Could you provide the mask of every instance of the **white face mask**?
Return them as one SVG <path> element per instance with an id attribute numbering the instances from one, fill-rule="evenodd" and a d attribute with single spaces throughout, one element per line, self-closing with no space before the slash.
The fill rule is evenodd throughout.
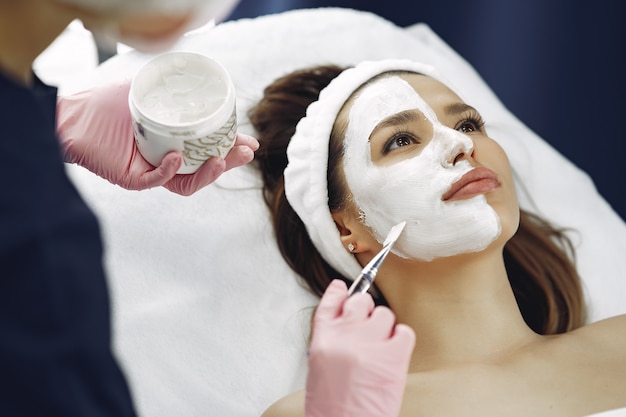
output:
<path id="1" fill-rule="evenodd" d="M 184 14 L 193 11 L 193 17 L 187 26 L 165 37 L 154 38 L 148 37 L 121 37 L 119 28 L 114 24 L 104 27 L 90 28 L 97 39 L 105 46 L 113 47 L 119 42 L 146 53 L 155 53 L 164 51 L 172 48 L 184 34 L 202 27 L 209 27 L 226 18 L 239 2 L 238 0 L 111 0 L 59 0 L 65 3 L 70 3 L 77 6 L 99 12 L 114 12 L 119 14 L 144 13 Z"/>
<path id="2" fill-rule="evenodd" d="M 363 222 L 373 231 L 374 236 L 379 242 L 383 241 L 387 232 L 398 222 L 407 221 L 406 227 L 394 247 L 393 252 L 402 257 L 427 261 L 437 258 L 483 250 L 499 236 L 501 230 L 499 217 L 482 194 L 463 200 L 444 202 L 441 197 L 453 183 L 473 168 L 467 160 L 450 163 L 460 151 L 470 155 L 474 143 L 465 135 L 440 123 L 433 110 L 406 81 L 398 76 L 390 76 L 375 81 L 361 91 L 351 107 L 344 145 L 345 149 L 344 168 L 347 182 L 356 204 L 360 208 Z M 383 119 L 403 111 L 417 109 L 432 126 L 432 139 L 418 155 L 389 166 L 377 166 L 372 162 L 369 139 L 374 129 Z"/>

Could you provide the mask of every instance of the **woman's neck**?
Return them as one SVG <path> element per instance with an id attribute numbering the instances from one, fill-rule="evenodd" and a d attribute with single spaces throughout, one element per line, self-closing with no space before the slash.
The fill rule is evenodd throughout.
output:
<path id="1" fill-rule="evenodd" d="M 32 66 L 35 59 L 48 47 L 73 19 L 71 16 L 60 13 L 61 9 L 55 7 L 56 2 L 36 0 L 11 0 L 7 1 L 0 1 L 0 70 L 11 78 L 26 86 L 31 85 L 33 81 L 32 74 Z"/>
<path id="2" fill-rule="evenodd" d="M 407 269 L 407 262 L 393 263 L 388 269 L 382 270 L 377 281 L 399 322 L 407 324 L 415 330 L 417 338 L 410 368 L 411 372 L 486 361 L 501 358 L 540 337 L 530 329 L 523 320 L 508 280 L 501 253 L 496 250 L 438 260 L 427 263 L 413 263 Z M 386 281 L 385 276 L 395 277 Z"/>

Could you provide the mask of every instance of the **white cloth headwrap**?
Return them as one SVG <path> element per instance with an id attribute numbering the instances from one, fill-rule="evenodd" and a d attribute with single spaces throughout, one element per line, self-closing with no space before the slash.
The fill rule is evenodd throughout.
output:
<path id="1" fill-rule="evenodd" d="M 313 243 L 326 262 L 345 277 L 355 279 L 362 269 L 354 256 L 348 253 L 341 243 L 339 232 L 332 218 L 328 205 L 328 188 L 327 179 L 329 140 L 334 123 L 343 105 L 358 88 L 372 78 L 380 74 L 391 71 L 406 71 L 424 74 L 449 85 L 432 66 L 404 59 L 389 59 L 377 61 L 365 61 L 344 71 L 334 79 L 320 93 L 318 100 L 310 104 L 305 117 L 300 120 L 287 148 L 288 164 L 284 172 L 285 192 L 288 201 L 303 222 Z"/>

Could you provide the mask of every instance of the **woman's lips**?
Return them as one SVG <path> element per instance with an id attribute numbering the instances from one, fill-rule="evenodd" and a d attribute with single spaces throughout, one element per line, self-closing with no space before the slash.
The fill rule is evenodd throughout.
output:
<path id="1" fill-rule="evenodd" d="M 487 168 L 479 167 L 470 171 L 464 175 L 457 181 L 451 185 L 450 189 L 442 196 L 442 201 L 453 201 L 467 199 L 476 195 L 486 193 L 500 187 L 500 183 L 495 172 Z"/>

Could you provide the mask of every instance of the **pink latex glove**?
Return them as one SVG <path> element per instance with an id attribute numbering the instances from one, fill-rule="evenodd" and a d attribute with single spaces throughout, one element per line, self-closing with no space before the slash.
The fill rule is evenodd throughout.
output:
<path id="1" fill-rule="evenodd" d="M 121 81 L 97 87 L 65 97 L 59 97 L 57 103 L 57 127 L 64 153 L 65 161 L 78 164 L 113 183 L 130 190 L 139 190 L 162 186 L 175 193 L 188 196 L 216 180 L 222 173 L 232 168 L 244 165 L 253 160 L 254 152 L 260 145 L 256 139 L 248 135 L 238 134 L 234 146 L 224 159 L 215 157 L 208 160 L 194 174 L 175 174 L 183 162 L 182 153 L 173 151 L 167 154 L 156 168 L 143 159 L 135 143 L 128 101 L 130 78 Z"/>
<path id="2" fill-rule="evenodd" d="M 395 315 L 386 307 L 375 307 L 371 295 L 367 293 L 356 294 L 348 299 L 346 283 L 335 279 L 327 288 L 320 302 L 313 320 L 313 331 L 309 354 L 309 371 L 306 382 L 305 417 L 396 417 L 400 410 L 407 377 L 409 362 L 415 343 L 415 334 L 411 328 L 402 324 L 395 324 Z"/>

